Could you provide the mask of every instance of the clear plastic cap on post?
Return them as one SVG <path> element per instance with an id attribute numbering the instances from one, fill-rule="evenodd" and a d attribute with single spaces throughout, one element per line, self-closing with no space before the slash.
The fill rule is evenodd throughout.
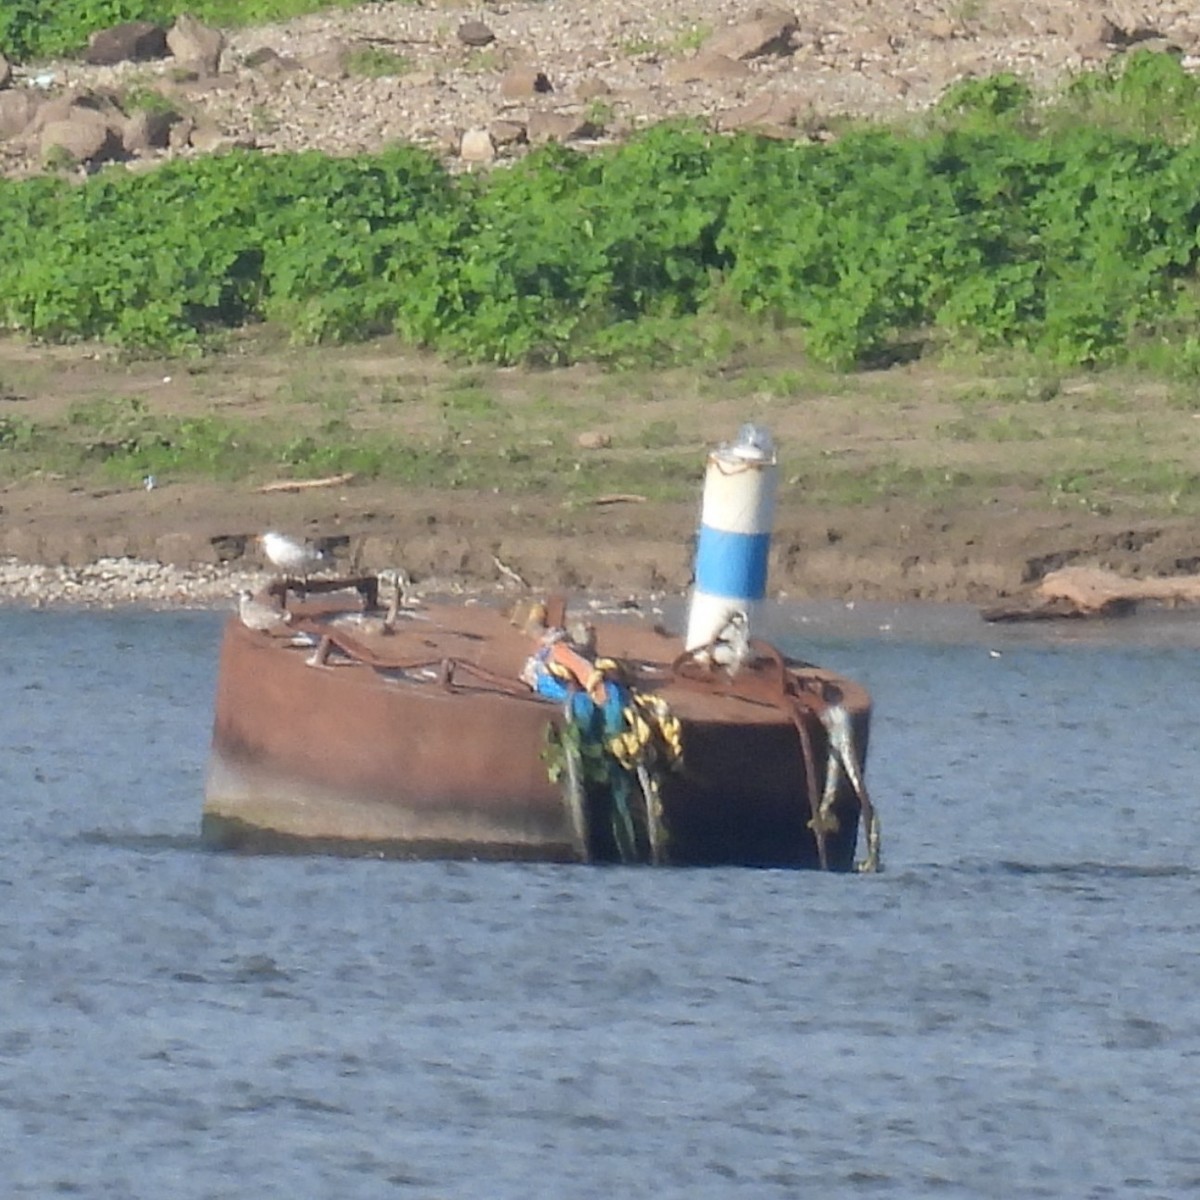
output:
<path id="1" fill-rule="evenodd" d="M 723 446 L 721 451 L 724 455 L 748 462 L 773 462 L 775 458 L 775 448 L 772 436 L 766 427 L 747 422 L 741 426 L 736 440 L 730 445 Z"/>

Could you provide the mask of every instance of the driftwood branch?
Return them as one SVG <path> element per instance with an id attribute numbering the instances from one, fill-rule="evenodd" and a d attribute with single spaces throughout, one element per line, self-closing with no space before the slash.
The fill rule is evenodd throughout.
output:
<path id="1" fill-rule="evenodd" d="M 1107 570 L 1091 567 L 1065 567 L 1044 576 L 1037 590 L 1044 599 L 1062 599 L 1084 610 L 1100 610 L 1114 602 L 1127 601 L 1154 601 L 1170 604 L 1200 603 L 1200 575 L 1183 575 L 1143 579 L 1125 578 Z"/>
<path id="2" fill-rule="evenodd" d="M 498 555 L 493 554 L 492 559 L 495 566 L 500 573 L 512 582 L 524 588 L 528 588 L 529 584 L 516 570 L 502 561 Z"/>
<path id="3" fill-rule="evenodd" d="M 315 479 L 301 480 L 285 480 L 277 481 L 260 486 L 255 490 L 259 493 L 291 492 L 338 486 L 350 482 L 354 477 L 354 473 L 344 473 L 337 475 Z"/>
<path id="4" fill-rule="evenodd" d="M 647 499 L 643 495 L 627 493 L 616 493 L 602 495 L 592 499 L 590 503 L 596 506 L 602 506 L 626 503 L 644 503 Z"/>
<path id="5" fill-rule="evenodd" d="M 1171 606 L 1200 603 L 1200 575 L 1184 575 L 1146 579 L 1130 579 L 1098 567 L 1068 566 L 1047 574 L 1032 593 L 1020 602 L 983 611 L 983 618 L 990 622 L 1043 620 L 1067 618 L 1126 615 L 1135 611 L 1141 601 L 1151 601 Z"/>

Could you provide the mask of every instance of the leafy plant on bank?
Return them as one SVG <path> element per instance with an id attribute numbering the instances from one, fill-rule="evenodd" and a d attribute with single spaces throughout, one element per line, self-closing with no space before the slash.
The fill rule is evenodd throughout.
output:
<path id="1" fill-rule="evenodd" d="M 799 328 L 813 360 L 840 368 L 885 361 L 928 344 L 1023 348 L 1067 365 L 1144 359 L 1169 347 L 1180 370 L 1197 370 L 1200 140 L 1065 121 L 1072 94 L 1039 106 L 1019 81 L 1005 77 L 959 86 L 926 130 L 863 127 L 827 145 L 719 136 L 685 123 L 660 126 L 609 152 L 585 155 L 553 145 L 488 176 L 452 176 L 429 154 L 407 146 L 338 160 L 314 153 L 272 157 L 243 153 L 167 165 L 149 174 L 102 173 L 81 186 L 46 180 L 0 183 L 0 325 L 50 339 L 101 338 L 128 346 L 178 350 L 198 345 L 213 331 L 268 319 L 302 342 L 346 341 L 394 330 L 411 343 L 477 361 L 560 363 L 591 356 L 616 362 L 720 353 L 713 326 L 749 314 L 769 327 Z M 1088 98 L 1119 95 L 1126 114 L 1168 99 L 1200 113 L 1194 84 L 1170 57 L 1142 55 L 1088 83 Z"/>

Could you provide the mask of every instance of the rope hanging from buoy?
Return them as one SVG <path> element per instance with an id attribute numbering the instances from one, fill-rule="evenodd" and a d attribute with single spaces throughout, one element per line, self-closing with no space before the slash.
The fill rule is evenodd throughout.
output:
<path id="1" fill-rule="evenodd" d="M 850 714 L 841 703 L 829 705 L 821 710 L 820 716 L 828 734 L 829 748 L 825 785 L 820 803 L 814 809 L 812 821 L 814 831 L 837 830 L 837 821 L 833 811 L 843 773 L 853 789 L 859 804 L 866 848 L 866 857 L 855 864 L 855 871 L 872 874 L 880 869 L 880 831 L 878 817 L 869 797 Z"/>

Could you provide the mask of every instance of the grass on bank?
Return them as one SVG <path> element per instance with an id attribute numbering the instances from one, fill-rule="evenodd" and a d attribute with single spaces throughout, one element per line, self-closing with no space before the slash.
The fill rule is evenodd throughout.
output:
<path id="1" fill-rule="evenodd" d="M 138 487 L 146 474 L 162 482 L 219 481 L 248 486 L 283 478 L 311 478 L 344 473 L 403 486 L 536 495 L 571 505 L 626 492 L 660 503 L 693 501 L 707 450 L 749 419 L 767 424 L 780 442 L 784 488 L 826 506 L 870 506 L 901 498 L 956 509 L 979 509 L 998 502 L 1144 517 L 1200 515 L 1200 476 L 1195 448 L 1200 432 L 1200 383 L 1162 380 L 1128 371 L 1066 373 L 1019 353 L 921 363 L 847 376 L 808 364 L 795 341 L 748 337 L 720 361 L 666 370 L 607 372 L 588 366 L 549 371 L 449 366 L 429 356 L 413 356 L 391 339 L 357 347 L 297 349 L 266 337 L 242 342 L 234 352 L 175 362 L 108 361 L 78 373 L 0 352 L 0 485 L 58 477 L 74 484 Z M 578 437 L 588 431 L 608 435 L 608 447 L 584 450 Z"/>

